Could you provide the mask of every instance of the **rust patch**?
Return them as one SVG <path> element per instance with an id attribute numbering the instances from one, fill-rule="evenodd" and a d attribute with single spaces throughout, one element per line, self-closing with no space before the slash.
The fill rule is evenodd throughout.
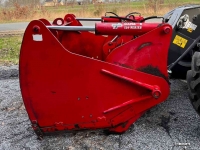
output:
<path id="1" fill-rule="evenodd" d="M 168 76 L 167 78 L 163 73 L 162 75 L 161 71 L 156 67 L 154 67 L 150 65 L 147 66 L 138 68 L 137 70 L 142 72 L 157 76 L 164 78 L 169 84 Z"/>
<path id="2" fill-rule="evenodd" d="M 78 129 L 80 129 L 80 126 L 77 124 L 75 124 L 74 127 Z"/>
<path id="3" fill-rule="evenodd" d="M 125 128 L 128 122 L 129 121 L 125 122 L 121 124 L 122 128 Z"/>
<path id="4" fill-rule="evenodd" d="M 140 50 L 147 46 L 149 46 L 153 44 L 150 42 L 146 42 L 148 43 L 144 43 L 140 45 L 137 49 L 138 50 Z"/>

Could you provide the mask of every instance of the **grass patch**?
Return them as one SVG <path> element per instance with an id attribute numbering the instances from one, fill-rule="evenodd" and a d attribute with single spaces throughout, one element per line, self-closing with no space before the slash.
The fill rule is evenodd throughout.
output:
<path id="1" fill-rule="evenodd" d="M 20 49 L 22 41 L 22 36 L 17 36 L 15 37 L 10 37 L 0 38 L 0 65 L 9 65 L 18 64 L 19 62 L 19 57 Z"/>

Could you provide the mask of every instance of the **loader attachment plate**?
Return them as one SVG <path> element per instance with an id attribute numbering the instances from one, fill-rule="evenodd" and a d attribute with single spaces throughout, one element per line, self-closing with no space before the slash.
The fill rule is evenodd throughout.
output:
<path id="1" fill-rule="evenodd" d="M 113 49 L 106 58 L 98 59 L 77 51 L 73 50 L 73 46 L 80 47 L 89 53 L 96 49 L 101 50 L 103 55 L 103 46 L 111 38 L 100 35 L 96 37 L 93 33 L 74 32 L 70 31 L 62 34 L 59 38 L 55 36 L 55 31 L 49 30 L 43 22 L 39 20 L 35 20 L 29 24 L 25 32 L 20 54 L 20 84 L 23 100 L 34 130 L 40 138 L 46 133 L 51 133 L 55 131 L 68 130 L 97 129 L 106 129 L 113 132 L 121 133 L 127 130 L 131 124 L 135 122 L 145 111 L 167 99 L 169 92 L 169 88 L 167 70 L 167 58 L 168 50 L 172 33 L 171 26 L 167 24 L 163 24 L 152 30 Z M 83 37 L 75 39 L 76 45 L 70 38 L 67 42 L 67 36 L 65 37 L 66 43 L 60 38 L 70 32 L 70 37 L 78 37 L 81 33 Z M 95 39 L 87 41 L 85 36 L 91 36 Z M 77 39 L 86 41 L 76 41 Z M 78 46 L 77 43 L 83 43 Z M 96 47 L 93 45 L 97 42 Z M 101 55 L 98 51 L 96 54 Z M 33 30 L 37 27 L 38 30 Z M 93 47 L 90 47 L 90 42 Z"/>

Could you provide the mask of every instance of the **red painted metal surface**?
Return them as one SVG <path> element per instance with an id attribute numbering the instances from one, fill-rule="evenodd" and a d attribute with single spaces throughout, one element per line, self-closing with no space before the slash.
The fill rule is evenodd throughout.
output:
<path id="1" fill-rule="evenodd" d="M 120 22 L 116 23 L 96 23 L 96 27 L 95 32 L 97 35 L 134 35 L 141 35 L 150 31 L 151 30 L 155 29 L 161 23 L 141 23 L 127 22 L 123 23 Z"/>
<path id="2" fill-rule="evenodd" d="M 131 124 L 135 122 L 145 111 L 167 99 L 169 93 L 169 89 L 167 69 L 167 58 L 172 32 L 171 26 L 167 24 L 163 24 L 158 27 L 150 27 L 148 32 L 146 29 L 144 34 L 136 38 L 129 38 L 126 42 L 117 45 L 103 57 L 104 51 L 103 47 L 113 39 L 113 36 L 106 37 L 87 32 L 63 31 L 48 30 L 45 25 L 49 25 L 48 21 L 44 20 L 35 20 L 30 23 L 25 31 L 20 54 L 20 62 L 19 66 L 20 72 L 20 84 L 23 100 L 34 130 L 39 137 L 46 133 L 63 130 L 97 129 L 102 128 L 114 132 L 121 133 L 127 130 Z M 169 32 L 162 32 L 167 28 Z M 127 37 L 122 35 L 121 40 Z M 136 33 L 132 31 L 134 35 L 138 35 Z M 107 27 L 110 28 L 110 23 Z M 39 28 L 36 31 L 35 27 Z"/>

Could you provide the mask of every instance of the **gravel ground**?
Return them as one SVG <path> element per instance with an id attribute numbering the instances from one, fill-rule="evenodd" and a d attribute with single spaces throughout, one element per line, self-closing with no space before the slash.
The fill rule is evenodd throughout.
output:
<path id="1" fill-rule="evenodd" d="M 200 148 L 200 118 L 193 109 L 187 97 L 187 84 L 179 80 L 171 80 L 171 93 L 168 99 L 163 103 L 154 107 L 154 108 L 150 110 L 143 116 L 125 133 L 121 135 L 107 135 L 102 131 L 89 131 L 69 133 L 64 133 L 52 136 L 45 136 L 43 140 L 39 141 L 30 126 L 28 116 L 24 107 L 20 92 L 19 81 L 15 74 L 15 78 L 3 79 L 0 80 L 0 150 L 57 150 L 55 149 L 71 150 L 119 150 L 181 150 L 185 149 L 190 150 L 196 150 Z"/>
<path id="2" fill-rule="evenodd" d="M 18 74 L 19 70 L 18 72 L 18 65 L 13 65 L 11 66 L 0 66 L 0 80 L 7 79 L 15 77 L 18 77 L 19 72 Z"/>

